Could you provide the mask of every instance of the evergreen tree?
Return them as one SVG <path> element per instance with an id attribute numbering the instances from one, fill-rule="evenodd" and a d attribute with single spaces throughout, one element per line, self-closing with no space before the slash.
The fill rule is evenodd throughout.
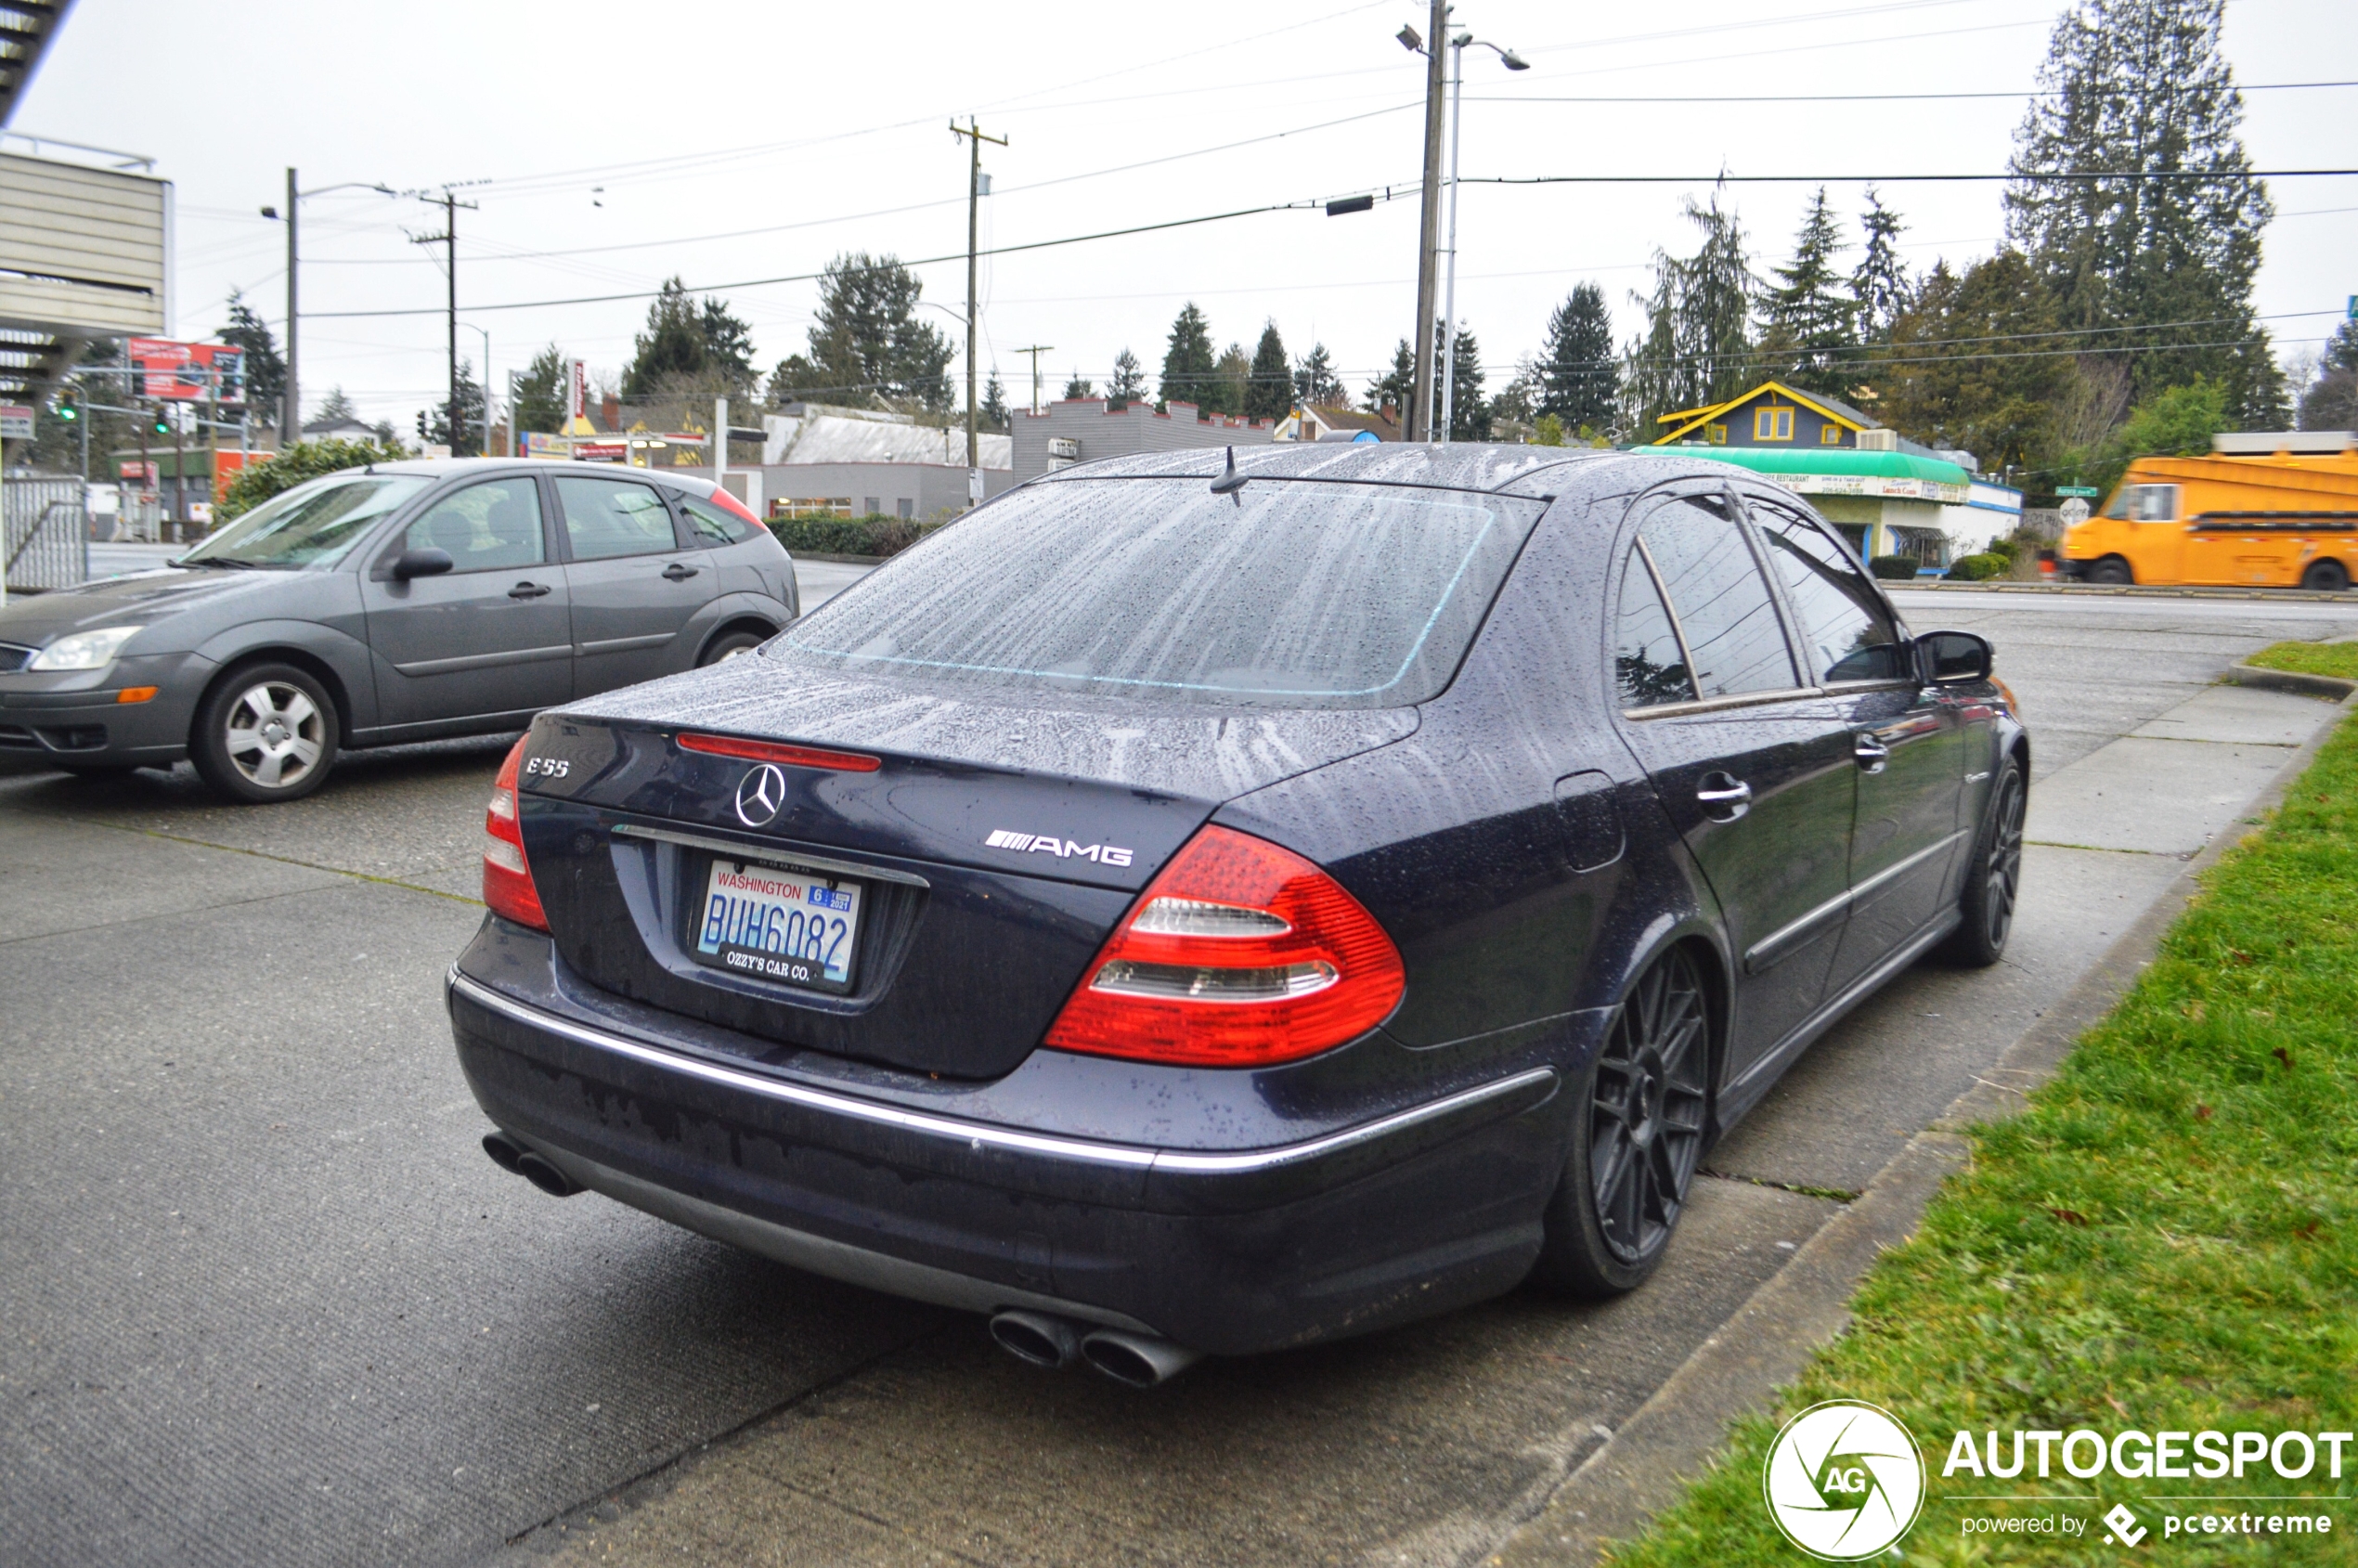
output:
<path id="1" fill-rule="evenodd" d="M 552 343 L 538 353 L 517 381 L 512 421 L 515 432 L 561 433 L 569 404 L 565 382 L 570 367 L 562 350 Z"/>
<path id="2" fill-rule="evenodd" d="M 1202 411 L 1234 416 L 1244 414 L 1250 388 L 1252 362 L 1240 344 L 1232 343 L 1221 356 L 1214 368 L 1215 395 Z"/>
<path id="3" fill-rule="evenodd" d="M 1550 317 L 1538 368 L 1539 392 L 1535 411 L 1556 416 L 1567 428 L 1602 430 L 1612 425 L 1617 398 L 1620 370 L 1613 350 L 1610 315 L 1601 288 L 1594 282 L 1579 283 Z"/>
<path id="4" fill-rule="evenodd" d="M 2105 331 L 2085 341 L 2092 351 L 2124 357 L 2139 400 L 2207 375 L 2228 387 L 2232 413 L 2250 428 L 2281 420 L 2284 386 L 2250 304 L 2262 233 L 2274 208 L 2239 140 L 2242 100 L 2219 45 L 2223 0 L 2079 0 L 2055 23 L 2036 96 L 2017 134 L 2006 197 L 2009 235 L 2047 276 L 2064 329 Z M 2195 321 L 2161 334 L 2141 330 Z M 2131 177 L 2078 178 L 2090 171 Z M 2189 346 L 2155 348 L 2175 337 Z"/>
<path id="5" fill-rule="evenodd" d="M 2344 321 L 2319 356 L 2317 377 L 2304 391 L 2300 402 L 2300 429 L 2306 431 L 2358 430 L 2358 321 Z"/>
<path id="6" fill-rule="evenodd" d="M 1347 406 L 1348 393 L 1333 368 L 1328 353 L 1321 343 L 1314 344 L 1312 352 L 1296 365 L 1293 382 L 1296 400 L 1307 406 Z"/>
<path id="7" fill-rule="evenodd" d="M 1012 424 L 1011 413 L 1006 403 L 1004 389 L 998 372 L 994 369 L 988 374 L 985 392 L 978 409 L 978 426 L 1002 433 L 1011 430 Z"/>
<path id="8" fill-rule="evenodd" d="M 305 423 L 327 423 L 359 420 L 359 412 L 356 405 L 340 385 L 333 385 L 307 418 Z"/>
<path id="9" fill-rule="evenodd" d="M 1064 400 L 1086 400 L 1097 396 L 1092 380 L 1079 377 L 1076 372 L 1068 382 L 1062 395 Z"/>
<path id="10" fill-rule="evenodd" d="M 1821 186 L 1805 215 L 1791 263 L 1772 269 L 1778 283 L 1765 292 L 1761 373 L 1804 388 L 1841 397 L 1852 396 L 1857 372 L 1856 301 L 1833 260 L 1843 244 Z"/>
<path id="11" fill-rule="evenodd" d="M 1646 332 L 1626 353 L 1622 395 L 1630 425 L 1642 440 L 1652 438 L 1663 415 L 1722 401 L 1746 389 L 1756 381 L 1751 331 L 1753 306 L 1758 292 L 1736 214 L 1723 210 L 1717 188 L 1708 206 L 1687 198 L 1684 214 L 1704 234 L 1694 256 L 1680 259 L 1657 250 L 1653 261 L 1655 284 L 1652 294 L 1632 296 L 1647 312 Z"/>
<path id="12" fill-rule="evenodd" d="M 741 396 L 755 385 L 759 378 L 754 367 L 754 347 L 750 340 L 748 324 L 730 312 L 725 302 L 708 297 L 703 301 L 699 326 L 704 343 L 706 370 L 719 372 L 731 384 L 731 396 Z"/>
<path id="13" fill-rule="evenodd" d="M 248 305 L 240 291 L 232 290 L 227 302 L 230 322 L 216 333 L 217 340 L 242 348 L 246 407 L 257 419 L 274 424 L 279 421 L 285 387 L 285 362 L 266 322 Z"/>
<path id="14" fill-rule="evenodd" d="M 1450 403 L 1448 428 L 1452 441 L 1486 442 L 1492 437 L 1493 419 L 1490 404 L 1482 395 L 1485 378 L 1476 338 L 1471 330 L 1460 324 L 1453 340 L 1449 392 Z"/>
<path id="15" fill-rule="evenodd" d="M 2069 400 L 2076 372 L 2069 357 L 2033 352 L 2050 343 L 2035 335 L 2055 330 L 2056 308 L 2034 266 L 2018 251 L 2003 249 L 1957 276 L 1941 264 L 1926 279 L 1911 305 L 1894 321 L 1877 376 L 1878 411 L 1891 426 L 1932 446 L 1971 450 L 1984 472 L 2047 470 L 2056 459 L 2061 439 L 2057 415 Z"/>
<path id="16" fill-rule="evenodd" d="M 1864 253 L 1850 279 L 1855 310 L 1855 329 L 1860 341 L 1869 344 L 1880 343 L 1889 336 L 1894 320 L 1911 303 L 1911 288 L 1904 263 L 1898 253 L 1897 240 L 1906 227 L 1898 214 L 1885 208 L 1877 190 L 1871 185 L 1866 192 L 1870 206 L 1860 218 L 1864 240 Z"/>
<path id="17" fill-rule="evenodd" d="M 1416 351 L 1406 338 L 1398 341 L 1391 369 L 1385 375 L 1369 382 L 1366 390 L 1364 404 L 1367 412 L 1380 412 L 1386 405 L 1394 408 L 1405 425 L 1416 376 Z"/>
<path id="18" fill-rule="evenodd" d="M 417 411 L 416 429 L 421 445 L 446 445 L 454 458 L 481 456 L 485 406 L 485 389 L 473 378 L 471 362 L 463 358 L 459 361 L 456 382 L 457 400 Z M 341 398 L 340 387 L 330 396 Z"/>
<path id="19" fill-rule="evenodd" d="M 1267 321 L 1251 360 L 1244 412 L 1249 418 L 1275 422 L 1288 417 L 1291 411 L 1293 394 L 1290 362 L 1276 323 Z"/>
<path id="20" fill-rule="evenodd" d="M 695 374 L 705 369 L 706 353 L 701 317 L 680 277 L 667 279 L 649 309 L 646 330 L 635 338 L 635 355 L 624 376 L 622 396 L 634 400 L 654 396 L 666 376 Z"/>
<path id="21" fill-rule="evenodd" d="M 1146 393 L 1146 381 L 1142 364 L 1126 345 L 1116 357 L 1108 393 L 1109 404 L 1115 410 L 1144 400 Z"/>
<path id="22" fill-rule="evenodd" d="M 1160 400 L 1166 406 L 1173 400 L 1196 404 L 1201 411 L 1219 400 L 1217 361 L 1206 318 L 1195 304 L 1189 302 L 1173 321 L 1160 380 Z"/>
<path id="23" fill-rule="evenodd" d="M 845 252 L 832 260 L 820 281 L 818 307 L 807 334 L 810 352 L 782 360 L 771 375 L 770 395 L 774 403 L 800 397 L 862 406 L 887 406 L 897 401 L 937 411 L 949 408 L 952 395 L 945 370 L 954 351 L 944 333 L 915 316 L 923 283 L 893 256 Z"/>

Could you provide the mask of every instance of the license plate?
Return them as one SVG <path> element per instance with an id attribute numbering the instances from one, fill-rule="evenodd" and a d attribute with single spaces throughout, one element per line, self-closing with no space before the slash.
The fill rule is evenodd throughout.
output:
<path id="1" fill-rule="evenodd" d="M 795 868 L 717 859 L 709 866 L 692 951 L 698 961 L 743 974 L 839 993 L 849 991 L 862 891 L 861 884 Z"/>

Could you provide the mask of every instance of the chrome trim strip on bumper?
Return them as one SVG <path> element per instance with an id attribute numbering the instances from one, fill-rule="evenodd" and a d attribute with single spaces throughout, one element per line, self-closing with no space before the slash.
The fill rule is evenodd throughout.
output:
<path id="1" fill-rule="evenodd" d="M 794 866 L 825 873 L 893 882 L 923 888 L 931 885 L 921 875 L 870 864 L 831 859 L 776 845 L 729 839 L 626 823 L 613 826 L 613 835 L 673 843 L 691 848 L 727 853 L 732 857 L 790 862 Z"/>
<path id="2" fill-rule="evenodd" d="M 966 1120 L 919 1112 L 730 1068 L 586 1026 L 507 996 L 465 976 L 453 965 L 446 979 L 448 989 L 518 1022 L 645 1065 L 801 1108 L 965 1145 L 974 1149 L 991 1147 L 1103 1166 L 1184 1175 L 1229 1175 L 1277 1170 L 1344 1150 L 1487 1102 L 1554 1085 L 1558 1074 L 1550 1068 L 1536 1068 L 1303 1143 L 1234 1152 L 1200 1153 L 1149 1148 L 1021 1132 Z"/>

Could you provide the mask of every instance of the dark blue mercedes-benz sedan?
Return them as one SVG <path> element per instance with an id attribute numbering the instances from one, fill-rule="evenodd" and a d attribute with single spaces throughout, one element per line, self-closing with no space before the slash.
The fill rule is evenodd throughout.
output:
<path id="1" fill-rule="evenodd" d="M 1793 494 L 1690 454 L 1359 446 L 1132 457 L 1066 469 L 978 508 L 745 657 L 543 713 L 506 762 L 488 809 L 485 926 L 450 973 L 448 1006 L 494 1158 L 559 1195 L 587 1188 L 802 1268 L 990 1315 L 994 1338 L 1022 1356 L 1152 1383 L 1202 1354 L 1250 1354 L 1379 1328 L 1538 1282 L 1592 1297 L 1633 1289 L 1658 1264 L 1703 1153 L 1835 1018 L 1921 953 L 1994 963 L 2012 923 L 2028 771 L 2028 738 L 1977 636 L 1911 633 L 1838 537 Z"/>

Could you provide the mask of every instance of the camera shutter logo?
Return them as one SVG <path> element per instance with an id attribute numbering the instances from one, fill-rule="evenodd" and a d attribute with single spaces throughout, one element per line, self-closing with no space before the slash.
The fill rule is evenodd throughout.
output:
<path id="1" fill-rule="evenodd" d="M 786 783 L 782 771 L 774 765 L 764 764 L 748 771 L 738 787 L 735 797 L 735 812 L 747 826 L 759 827 L 768 823 L 776 816 L 783 804 L 786 791 Z"/>
<path id="2" fill-rule="evenodd" d="M 1878 1555 L 1905 1535 L 1919 1515 L 1925 1489 L 1924 1465 L 1912 1436 L 1896 1417 L 1865 1402 L 1836 1400 L 1815 1405 L 1795 1416 L 1777 1435 L 1763 1469 L 1763 1490 L 1768 1510 L 1782 1534 L 1798 1549 L 1823 1561 L 1850 1562 Z"/>

